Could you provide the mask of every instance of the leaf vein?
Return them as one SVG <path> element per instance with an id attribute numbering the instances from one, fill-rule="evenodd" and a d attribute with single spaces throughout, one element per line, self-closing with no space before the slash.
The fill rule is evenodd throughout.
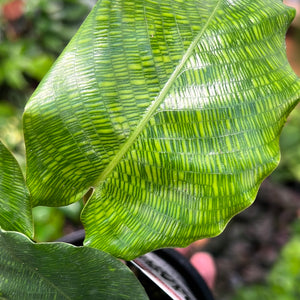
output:
<path id="1" fill-rule="evenodd" d="M 211 21 L 215 15 L 221 3 L 221 0 L 219 0 L 203 28 L 192 42 L 184 55 L 167 82 L 166 83 L 156 99 L 151 105 L 131 135 L 111 161 L 96 180 L 95 179 L 94 185 L 98 186 L 109 176 L 117 165 L 122 159 L 129 149 L 133 144 L 148 122 L 164 99 L 177 77 L 183 68 L 186 62 L 199 41 L 202 37 L 205 32 Z"/>

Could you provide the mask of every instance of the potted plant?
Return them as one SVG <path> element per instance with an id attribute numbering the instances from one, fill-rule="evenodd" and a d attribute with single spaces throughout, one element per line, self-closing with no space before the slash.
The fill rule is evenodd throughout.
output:
<path id="1" fill-rule="evenodd" d="M 219 234 L 233 216 L 251 204 L 263 179 L 272 172 L 279 162 L 279 135 L 289 113 L 300 100 L 300 82 L 290 67 L 286 58 L 284 40 L 286 30 L 296 12 L 278 0 L 198 1 L 132 1 L 100 0 L 30 99 L 25 108 L 23 120 L 26 149 L 26 181 L 14 158 L 4 145 L 0 143 L 0 227 L 0 296 L 5 299 L 146 299 L 145 292 L 132 273 L 117 257 L 129 261 L 156 249 L 171 247 L 183 247 L 198 239 Z M 86 232 L 84 246 L 78 247 L 65 243 L 35 243 L 30 240 L 33 234 L 31 208 L 35 206 L 65 206 L 81 199 L 86 203 L 80 216 Z"/>

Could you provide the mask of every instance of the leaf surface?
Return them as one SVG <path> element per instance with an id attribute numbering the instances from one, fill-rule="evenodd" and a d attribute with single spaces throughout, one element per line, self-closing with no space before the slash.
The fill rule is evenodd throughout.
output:
<path id="1" fill-rule="evenodd" d="M 96 6 L 27 105 L 24 120 L 28 167 L 27 179 L 35 205 L 65 205 L 81 198 L 87 193 L 89 199 L 82 214 L 82 219 L 87 233 L 86 244 L 128 259 L 157 248 L 175 246 L 184 246 L 195 240 L 220 233 L 230 218 L 253 202 L 261 181 L 278 165 L 279 155 L 278 137 L 288 114 L 297 103 L 300 95 L 300 83 L 287 62 L 284 41 L 285 32 L 294 16 L 294 10 L 283 5 L 281 1 L 272 0 L 156 1 L 109 1 L 101 0 Z"/>
<path id="2" fill-rule="evenodd" d="M 16 160 L 0 140 L 0 228 L 10 231 L 19 231 L 29 236 L 33 236 L 33 228 L 31 208 L 29 191 L 26 186 L 22 172 Z"/>
<path id="3" fill-rule="evenodd" d="M 133 274 L 125 265 L 108 254 L 95 249 L 84 247 L 75 247 L 65 243 L 45 243 L 37 244 L 33 243 L 21 233 L 0 231 L 0 296 L 9 299 L 22 299 L 26 300 L 39 299 L 114 299 L 148 299 L 142 287 Z"/>

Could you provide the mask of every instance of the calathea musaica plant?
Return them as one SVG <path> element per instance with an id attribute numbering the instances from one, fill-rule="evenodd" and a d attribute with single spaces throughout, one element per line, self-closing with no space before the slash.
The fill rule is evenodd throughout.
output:
<path id="1" fill-rule="evenodd" d="M 75 299 L 124 298 L 145 299 L 145 293 L 132 274 L 115 257 L 129 260 L 157 248 L 185 246 L 198 239 L 219 234 L 231 217 L 250 205 L 254 200 L 260 184 L 279 162 L 279 135 L 289 113 L 299 101 L 300 85 L 286 58 L 284 38 L 295 11 L 277 0 L 99 0 L 83 24 L 26 105 L 23 120 L 26 149 L 26 180 L 11 153 L 1 143 L 0 180 L 0 296 L 5 299 Z M 83 198 L 85 203 L 81 216 L 86 233 L 84 247 L 76 247 L 63 243 L 35 243 L 30 240 L 33 234 L 31 207 L 40 205 L 49 206 L 64 206 Z"/>

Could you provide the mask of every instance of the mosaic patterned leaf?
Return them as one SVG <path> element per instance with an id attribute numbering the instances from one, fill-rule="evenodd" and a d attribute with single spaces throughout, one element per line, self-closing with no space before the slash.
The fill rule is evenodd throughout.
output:
<path id="1" fill-rule="evenodd" d="M 277 165 L 280 157 L 278 138 L 287 116 L 300 99 L 300 83 L 287 62 L 284 40 L 286 30 L 294 16 L 294 11 L 278 0 L 200 0 L 196 1 L 168 0 L 100 0 L 27 105 L 24 120 L 28 167 L 27 180 L 35 205 L 65 205 L 81 198 L 87 193 L 89 199 L 81 216 L 87 233 L 85 244 L 107 251 L 116 256 L 130 259 L 157 248 L 175 246 L 184 246 L 195 240 L 220 233 L 230 218 L 251 204 L 254 200 L 261 182 Z"/>
<path id="2" fill-rule="evenodd" d="M 35 244 L 23 235 L 15 232 L 7 232 L 0 230 L 0 299 L 20 299 L 24 300 L 41 299 L 88 299 L 113 299 L 117 300 L 126 299 L 148 299 L 144 290 L 134 275 L 123 263 L 106 253 L 87 247 L 75 247 L 65 243 L 45 243 Z"/>
<path id="3" fill-rule="evenodd" d="M 25 184 L 25 181 L 21 170 L 16 160 L 0 140 L 0 228 L 10 231 L 19 231 L 31 237 L 33 236 L 33 226 L 31 210 L 31 206 L 29 192 Z"/>

